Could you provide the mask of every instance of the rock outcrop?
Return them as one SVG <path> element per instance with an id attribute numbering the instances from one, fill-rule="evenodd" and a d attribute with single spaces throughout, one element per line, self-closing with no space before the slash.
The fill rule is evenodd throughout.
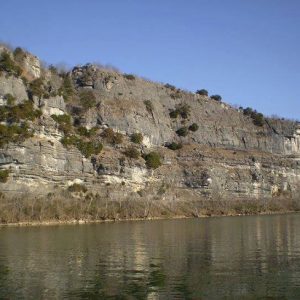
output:
<path id="1" fill-rule="evenodd" d="M 28 99 L 26 88 L 21 78 L 18 78 L 11 76 L 8 77 L 4 75 L 0 76 L 0 98 L 3 99 L 3 98 L 6 94 L 10 94 L 15 98 L 18 103 L 23 102 L 23 101 Z"/>
<path id="2" fill-rule="evenodd" d="M 92 65 L 75 67 L 70 73 L 61 75 L 41 69 L 39 61 L 33 56 L 26 55 L 21 65 L 33 80 L 40 77 L 44 80 L 43 93 L 37 97 L 29 93 L 31 86 L 21 79 L 4 72 L 0 78 L 0 105 L 5 106 L 5 96 L 10 93 L 15 99 L 17 104 L 33 97 L 35 108 L 41 110 L 42 115 L 34 121 L 27 122 L 34 132 L 32 136 L 24 140 L 3 145 L 0 151 L 0 169 L 10 170 L 6 183 L 0 183 L 1 191 L 7 195 L 22 193 L 37 195 L 45 195 L 58 189 L 65 189 L 74 183 L 84 184 L 91 192 L 106 193 L 109 185 L 111 189 L 109 196 L 112 199 L 126 198 L 144 190 L 151 191 L 160 201 L 175 201 L 179 198 L 194 199 L 198 197 L 217 198 L 270 198 L 279 194 L 296 195 L 300 190 L 300 128 L 297 122 L 269 118 L 265 118 L 262 125 L 255 125 L 251 116 L 245 115 L 242 110 L 204 96 L 180 90 L 174 87 L 145 80 Z M 53 115 L 60 116 L 69 115 L 73 132 L 78 132 L 79 128 L 96 129 L 90 138 L 94 143 L 97 139 L 105 145 L 100 154 L 84 155 L 77 143 L 67 145 L 62 143 L 62 138 L 67 136 L 66 128 L 61 126 Z M 141 156 L 153 151 L 159 152 L 162 164 L 158 169 L 149 169 Z M 103 134 L 108 127 L 123 136 L 122 143 L 107 142 Z M 142 155 L 136 158 L 126 157 L 126 150 L 133 146 Z M 133 133 L 142 133 L 143 139 L 142 144 L 135 144 L 130 141 Z M 93 103 L 88 105 L 89 98 L 81 99 L 81 93 L 87 91 L 92 92 Z M 172 150 L 167 147 L 172 142 L 183 146 L 177 150 Z M 68 79 L 71 83 L 73 90 L 63 85 Z M 179 128 L 185 128 L 186 134 L 178 135 Z M 196 132 L 188 129 L 193 124 L 197 124 Z M 172 111 L 177 113 L 171 117 Z"/>

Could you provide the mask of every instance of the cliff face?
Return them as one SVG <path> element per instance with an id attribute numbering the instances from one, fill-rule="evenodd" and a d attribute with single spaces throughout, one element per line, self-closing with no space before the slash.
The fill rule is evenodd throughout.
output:
<path id="1" fill-rule="evenodd" d="M 14 105 L 22 104 L 25 100 L 34 102 L 33 109 L 40 109 L 42 114 L 26 123 L 32 131 L 31 136 L 17 141 L 13 140 L 2 145 L 0 151 L 0 170 L 9 170 L 9 176 L 0 186 L 2 192 L 10 197 L 20 193 L 36 195 L 45 195 L 59 189 L 63 190 L 75 183 L 83 184 L 90 191 L 99 193 L 114 200 L 122 198 L 137 198 L 146 193 L 161 201 L 169 201 L 197 199 L 202 196 L 214 198 L 226 197 L 231 198 L 269 198 L 284 193 L 288 195 L 297 195 L 300 187 L 300 126 L 295 122 L 265 118 L 262 124 L 255 125 L 251 116 L 245 115 L 242 109 L 236 109 L 227 104 L 213 100 L 209 97 L 179 90 L 171 86 L 152 82 L 92 65 L 74 68 L 70 73 L 61 75 L 54 70 L 42 70 L 38 59 L 26 53 L 20 63 L 23 78 L 5 70 L 0 73 L 0 106 L 8 108 L 8 93 L 16 99 Z M 70 116 L 70 124 L 73 138 L 78 135 L 79 129 L 94 130 L 89 137 L 94 142 L 99 141 L 104 145 L 101 152 L 84 155 L 79 146 L 62 143 L 64 137 L 71 136 L 53 116 Z M 131 158 L 125 151 L 133 147 L 143 156 L 153 151 L 160 154 L 162 165 L 154 169 L 148 168 L 142 156 Z M 108 127 L 123 138 L 121 142 L 109 141 L 104 134 Z M 143 139 L 142 144 L 134 144 L 131 140 L 134 133 L 142 133 Z M 177 150 L 172 150 L 165 146 L 173 142 L 183 146 Z M 2 119 L 2 126 L 11 126 L 7 120 Z M 196 132 L 188 129 L 193 124 L 197 124 Z M 35 87 L 39 78 L 42 79 L 37 92 Z M 183 128 L 184 134 L 178 134 L 179 128 Z M 66 96 L 68 88 L 73 90 Z"/>

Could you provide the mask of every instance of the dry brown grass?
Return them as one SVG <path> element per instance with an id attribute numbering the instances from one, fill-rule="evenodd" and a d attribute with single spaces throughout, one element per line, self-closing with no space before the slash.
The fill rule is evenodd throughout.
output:
<path id="1" fill-rule="evenodd" d="M 47 222 L 56 221 L 63 222 L 84 220 L 85 221 L 117 220 L 126 219 L 170 218 L 175 217 L 195 217 L 219 215 L 239 215 L 262 214 L 280 212 L 300 211 L 300 198 L 295 199 L 280 197 L 268 199 L 247 199 L 227 200 L 221 199 L 213 200 L 200 197 L 198 199 L 188 200 L 162 201 L 159 194 L 154 197 L 147 195 L 143 195 L 139 198 L 130 198 L 118 201 L 108 199 L 99 195 L 86 192 L 71 193 L 66 191 L 60 195 L 49 194 L 44 198 L 19 198 L 9 199 L 0 194 L 0 223 L 4 224 L 15 223 Z"/>

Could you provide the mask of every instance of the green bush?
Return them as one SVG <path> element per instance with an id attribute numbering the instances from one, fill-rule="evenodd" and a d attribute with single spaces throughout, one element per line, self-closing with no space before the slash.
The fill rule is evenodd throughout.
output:
<path id="1" fill-rule="evenodd" d="M 171 110 L 169 114 L 170 117 L 172 118 L 176 118 L 180 115 L 183 119 L 187 119 L 189 117 L 190 113 L 190 106 L 186 104 L 180 104 L 175 110 Z"/>
<path id="2" fill-rule="evenodd" d="M 85 127 L 81 126 L 77 128 L 77 131 L 79 135 L 87 137 L 91 137 L 96 134 L 97 130 L 98 130 L 97 127 L 94 127 L 89 130 Z"/>
<path id="3" fill-rule="evenodd" d="M 186 104 L 183 104 L 179 105 L 177 109 L 179 113 L 183 119 L 187 119 L 189 117 L 190 113 L 190 106 Z"/>
<path id="4" fill-rule="evenodd" d="M 74 91 L 74 87 L 71 78 L 66 73 L 63 77 L 63 79 L 62 86 L 59 88 L 58 93 L 63 97 L 65 101 L 69 101 L 71 99 L 75 92 Z"/>
<path id="5" fill-rule="evenodd" d="M 51 115 L 52 119 L 58 123 L 59 125 L 59 130 L 61 130 L 65 134 L 69 134 L 72 130 L 71 116 L 66 114 L 62 114 L 64 115 Z"/>
<path id="6" fill-rule="evenodd" d="M 220 101 L 218 102 L 222 101 L 222 97 L 219 95 L 212 95 L 210 98 L 216 101 Z"/>
<path id="7" fill-rule="evenodd" d="M 128 147 L 130 148 L 127 148 L 124 152 L 125 155 L 130 158 L 137 159 L 140 157 L 140 153 L 137 149 L 133 147 Z"/>
<path id="8" fill-rule="evenodd" d="M 38 96 L 36 97 L 41 98 L 44 94 L 45 92 L 43 78 L 38 78 L 34 80 L 29 84 L 29 91 L 32 97 L 33 96 Z"/>
<path id="9" fill-rule="evenodd" d="M 155 169 L 162 165 L 160 155 L 156 152 L 150 152 L 150 153 L 144 156 L 144 158 L 146 162 L 146 166 L 149 168 Z"/>
<path id="10" fill-rule="evenodd" d="M 124 78 L 128 79 L 129 80 L 135 80 L 135 76 L 131 74 L 123 74 Z"/>
<path id="11" fill-rule="evenodd" d="M 87 188 L 84 185 L 75 183 L 73 184 L 72 185 L 68 187 L 68 191 L 78 193 L 82 192 L 85 193 L 87 192 Z"/>
<path id="12" fill-rule="evenodd" d="M 89 109 L 95 106 L 96 104 L 96 98 L 93 92 L 89 90 L 84 90 L 80 92 L 79 96 L 80 102 L 84 109 Z"/>
<path id="13" fill-rule="evenodd" d="M 77 128 L 77 132 L 79 135 L 89 137 L 89 130 L 86 128 L 82 126 L 81 126 Z M 75 121 L 77 121 L 76 119 Z"/>
<path id="14" fill-rule="evenodd" d="M 249 116 L 253 113 L 253 109 L 249 107 L 248 107 L 244 109 L 243 110 L 243 114 Z"/>
<path id="15" fill-rule="evenodd" d="M 71 124 L 71 116 L 67 114 L 62 114 L 64 115 L 51 115 L 52 119 L 56 121 L 57 123 L 62 124 L 62 123 Z"/>
<path id="16" fill-rule="evenodd" d="M 22 70 L 12 59 L 9 53 L 5 51 L 3 51 L 0 55 L 0 71 L 2 71 L 6 72 L 11 75 L 17 76 L 18 77 L 21 75 L 22 71 Z"/>
<path id="17" fill-rule="evenodd" d="M 208 91 L 204 89 L 200 89 L 202 90 L 197 90 L 196 93 L 197 94 L 205 96 L 208 96 Z"/>
<path id="18" fill-rule="evenodd" d="M 22 63 L 26 55 L 25 51 L 22 48 L 18 47 L 14 50 L 13 54 L 15 61 L 19 62 L 17 63 Z"/>
<path id="19" fill-rule="evenodd" d="M 21 142 L 28 138 L 34 136 L 28 125 L 26 121 L 28 120 L 32 121 L 36 118 L 41 116 L 41 110 L 34 110 L 32 102 L 28 101 L 24 101 L 26 102 L 19 104 L 15 106 L 4 106 L 0 107 L 0 122 L 8 123 L 8 125 L 0 124 L 0 147 L 8 143 L 13 142 Z M 10 100 L 12 103 L 13 101 L 11 98 Z M 12 97 L 11 94 L 8 98 Z"/>
<path id="20" fill-rule="evenodd" d="M 9 175 L 9 170 L 0 170 L 0 183 L 6 183 L 8 179 Z"/>
<path id="21" fill-rule="evenodd" d="M 131 136 L 131 141 L 136 144 L 141 144 L 143 140 L 143 136 L 142 133 L 133 133 Z"/>
<path id="22" fill-rule="evenodd" d="M 68 147 L 73 145 L 76 146 L 79 140 L 79 138 L 74 135 L 69 135 L 64 137 L 59 141 L 64 145 L 62 146 Z"/>
<path id="23" fill-rule="evenodd" d="M 88 137 L 89 135 L 89 130 L 82 126 L 81 126 L 77 128 L 77 132 L 79 135 Z"/>
<path id="24" fill-rule="evenodd" d="M 258 113 L 257 111 L 252 109 L 253 108 L 248 107 L 244 109 L 243 110 L 243 114 L 252 118 L 254 125 L 259 126 L 261 126 L 260 127 L 264 125 L 264 121 L 265 121 L 264 117 L 262 113 Z"/>
<path id="25" fill-rule="evenodd" d="M 188 128 L 186 127 L 182 127 L 180 128 L 176 131 L 176 132 L 178 136 L 180 136 L 184 137 L 188 135 Z"/>
<path id="26" fill-rule="evenodd" d="M 28 120 L 33 121 L 37 118 L 39 118 L 42 114 L 43 113 L 39 110 L 35 110 L 31 101 L 27 100 L 22 103 L 11 107 L 3 109 L 6 110 L 6 121 L 10 123 L 16 122 L 14 123 L 20 122 L 20 120 Z"/>
<path id="27" fill-rule="evenodd" d="M 198 124 L 194 123 L 191 125 L 190 125 L 188 129 L 189 129 L 189 130 L 194 132 L 198 130 L 199 128 Z"/>
<path id="28" fill-rule="evenodd" d="M 89 141 L 85 141 L 79 138 L 74 135 L 68 135 L 70 136 L 66 136 L 61 139 L 61 142 L 65 147 L 74 146 L 87 158 L 91 156 L 92 155 L 97 155 L 102 151 L 103 147 L 103 145 L 99 142 Z"/>
<path id="29" fill-rule="evenodd" d="M 176 119 L 179 115 L 179 114 L 178 110 L 171 110 L 169 114 L 170 118 Z"/>
<path id="30" fill-rule="evenodd" d="M 97 155 L 102 151 L 103 147 L 103 146 L 101 143 L 97 142 L 87 141 L 83 141 L 79 139 L 76 145 L 79 151 L 87 158 L 91 156 L 92 155 Z"/>
<path id="31" fill-rule="evenodd" d="M 251 116 L 253 120 L 254 125 L 259 126 L 260 126 L 260 127 L 264 125 L 264 117 L 262 113 L 256 113 L 252 115 Z"/>
<path id="32" fill-rule="evenodd" d="M 19 47 L 16 47 L 13 53 L 14 57 L 18 56 L 22 56 L 26 54 L 25 53 L 23 49 Z"/>
<path id="33" fill-rule="evenodd" d="M 6 122 L 7 120 L 8 114 L 9 112 L 8 107 L 2 106 L 0 106 L 0 122 Z"/>
<path id="34" fill-rule="evenodd" d="M 173 142 L 169 144 L 167 144 L 167 148 L 168 148 L 175 151 L 176 150 L 178 150 L 182 148 L 182 144 L 180 143 Z"/>
<path id="35" fill-rule="evenodd" d="M 176 87 L 175 86 L 168 83 L 164 85 L 166 87 L 164 88 L 171 89 L 172 91 L 176 90 Z"/>
<path id="36" fill-rule="evenodd" d="M 112 128 L 107 128 L 102 132 L 101 136 L 106 139 L 107 142 L 114 145 L 117 144 L 121 144 L 123 140 L 123 135 L 121 133 L 115 132 L 114 131 Z"/>
<path id="37" fill-rule="evenodd" d="M 0 147 L 2 147 L 6 144 L 13 142 L 15 143 L 24 141 L 24 140 L 33 136 L 33 134 L 29 129 L 28 124 L 24 123 L 20 125 L 13 124 L 8 126 L 6 125 L 0 124 Z"/>
<path id="38" fill-rule="evenodd" d="M 58 75 L 58 71 L 56 67 L 55 66 L 51 64 L 49 67 L 49 71 L 53 74 Z"/>
<path id="39" fill-rule="evenodd" d="M 3 97 L 6 99 L 8 107 L 9 106 L 14 106 L 15 104 L 15 100 L 16 102 L 15 96 L 14 98 L 11 94 L 7 94 Z"/>

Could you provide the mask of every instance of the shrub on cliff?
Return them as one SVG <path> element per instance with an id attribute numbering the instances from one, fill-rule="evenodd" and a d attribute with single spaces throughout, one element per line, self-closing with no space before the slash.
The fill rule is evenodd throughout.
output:
<path id="1" fill-rule="evenodd" d="M 251 116 L 253 120 L 254 125 L 259 126 L 263 126 L 264 122 L 264 117 L 262 113 L 256 113 Z"/>
<path id="2" fill-rule="evenodd" d="M 186 127 L 182 127 L 180 128 L 176 131 L 176 132 L 178 136 L 180 136 L 184 137 L 188 135 L 188 128 Z"/>
<path id="3" fill-rule="evenodd" d="M 9 175 L 9 170 L 0 170 L 0 183 L 6 183 L 8 179 Z"/>
<path id="4" fill-rule="evenodd" d="M 90 129 L 90 130 L 85 127 L 81 126 L 77 128 L 77 131 L 79 135 L 87 137 L 91 137 L 95 135 L 98 129 L 96 128 L 98 127 L 94 127 Z"/>
<path id="5" fill-rule="evenodd" d="M 244 109 L 243 108 L 243 113 L 244 115 L 248 115 L 248 116 L 252 114 L 253 113 L 253 109 L 249 107 L 248 107 Z"/>
<path id="6" fill-rule="evenodd" d="M 78 193 L 83 192 L 83 193 L 87 192 L 87 188 L 84 185 L 75 183 L 73 184 L 68 187 L 68 191 L 71 192 Z"/>
<path id="7" fill-rule="evenodd" d="M 219 95 L 212 95 L 210 98 L 216 101 L 220 101 L 218 102 L 222 101 L 222 97 Z"/>
<path id="8" fill-rule="evenodd" d="M 103 147 L 103 146 L 101 143 L 97 142 L 87 141 L 83 141 L 80 139 L 79 138 L 76 144 L 76 145 L 79 151 L 87 158 L 91 156 L 92 155 L 97 155 L 102 151 Z"/>
<path id="9" fill-rule="evenodd" d="M 131 136 L 131 141 L 136 144 L 141 144 L 143 140 L 143 136 L 142 133 L 133 133 Z"/>
<path id="10" fill-rule="evenodd" d="M 3 97 L 6 99 L 8 107 L 9 106 L 14 106 L 15 104 L 16 98 L 14 97 L 10 94 L 7 94 Z"/>
<path id="11" fill-rule="evenodd" d="M 79 140 L 75 135 L 69 135 L 64 137 L 59 141 L 62 143 L 64 147 L 68 147 L 73 145 L 76 146 Z"/>
<path id="12" fill-rule="evenodd" d="M 22 48 L 18 47 L 14 50 L 13 54 L 15 61 L 19 62 L 17 63 L 22 63 L 26 55 L 25 51 Z"/>
<path id="13" fill-rule="evenodd" d="M 33 104 L 29 99 L 28 101 L 24 101 L 24 102 L 15 106 L 10 107 L 7 114 L 7 121 L 11 123 L 14 122 L 18 122 L 21 120 L 28 120 L 33 121 L 37 118 L 39 118 L 42 114 L 43 113 L 39 110 L 34 109 Z"/>
<path id="14" fill-rule="evenodd" d="M 0 122 L 4 122 L 7 124 L 0 124 L 0 147 L 8 143 L 13 142 L 21 142 L 30 137 L 32 137 L 33 134 L 28 125 L 26 120 L 32 121 L 36 118 L 41 117 L 41 111 L 33 109 L 33 103 L 30 101 L 24 101 L 26 102 L 13 106 L 4 106 L 0 107 Z M 14 98 L 10 95 L 6 95 L 9 101 L 13 102 Z"/>
<path id="15" fill-rule="evenodd" d="M 6 72 L 11 75 L 17 76 L 18 77 L 21 75 L 22 71 L 22 70 L 12 59 L 9 53 L 5 51 L 3 51 L 0 55 L 0 71 L 2 71 Z"/>
<path id="16" fill-rule="evenodd" d="M 144 158 L 146 162 L 146 166 L 149 168 L 155 169 L 162 165 L 160 155 L 156 152 L 150 152 L 150 153 L 144 156 Z"/>
<path id="17" fill-rule="evenodd" d="M 188 129 L 189 129 L 189 130 L 194 132 L 198 130 L 199 128 L 198 124 L 194 123 L 190 125 Z"/>
<path id="18" fill-rule="evenodd" d="M 20 47 L 16 47 L 14 51 L 13 52 L 14 57 L 22 56 L 26 55 L 25 54 L 24 50 Z"/>
<path id="19" fill-rule="evenodd" d="M 0 124 L 0 147 L 2 147 L 6 144 L 13 142 L 15 143 L 24 141 L 26 139 L 33 136 L 33 134 L 26 123 L 22 123 L 24 124 L 20 124 L 6 125 Z"/>
<path id="20" fill-rule="evenodd" d="M 71 79 L 68 75 L 64 75 L 63 78 L 62 86 L 60 87 L 58 91 L 61 96 L 63 96 L 63 97 L 65 101 L 69 101 L 74 94 L 74 89 L 73 84 Z"/>
<path id="21" fill-rule="evenodd" d="M 172 118 L 176 118 L 180 115 L 183 119 L 187 119 L 189 117 L 190 113 L 190 109 L 191 109 L 189 105 L 185 104 L 179 104 L 176 109 L 170 111 L 169 116 Z"/>
<path id="22" fill-rule="evenodd" d="M 51 115 L 52 119 L 58 123 L 59 125 L 58 129 L 64 132 L 64 134 L 68 134 L 72 131 L 71 116 L 66 114 L 62 114 L 64 115 Z"/>
<path id="23" fill-rule="evenodd" d="M 89 90 L 84 90 L 80 92 L 79 96 L 81 105 L 82 105 L 84 109 L 89 109 L 95 106 L 96 104 L 96 98 L 93 92 Z"/>
<path id="24" fill-rule="evenodd" d="M 92 141 L 86 141 L 79 138 L 74 135 L 69 135 L 64 137 L 60 140 L 64 147 L 74 146 L 87 158 L 88 158 L 92 155 L 97 155 L 102 151 L 103 147 L 103 146 L 100 142 Z"/>
<path id="25" fill-rule="evenodd" d="M 253 121 L 254 125 L 259 126 L 263 126 L 265 120 L 263 114 L 261 113 L 256 112 L 258 111 L 251 109 L 253 108 L 248 107 L 244 109 L 243 110 L 243 114 L 247 116 L 250 116 Z"/>
<path id="26" fill-rule="evenodd" d="M 123 135 L 121 133 L 115 132 L 114 131 L 112 128 L 107 128 L 102 132 L 101 136 L 106 139 L 107 142 L 114 145 L 117 144 L 121 144 L 123 140 Z"/>
<path id="27" fill-rule="evenodd" d="M 200 89 L 202 90 L 197 90 L 196 93 L 197 94 L 204 96 L 208 96 L 208 91 L 204 89 Z"/>
<path id="28" fill-rule="evenodd" d="M 173 142 L 171 143 L 166 145 L 166 147 L 170 149 L 171 150 L 178 150 L 182 148 L 182 144 L 180 143 Z"/>
<path id="29" fill-rule="evenodd" d="M 140 153 L 137 149 L 133 147 L 128 147 L 130 148 L 127 148 L 124 152 L 125 155 L 130 158 L 137 159 L 140 157 Z"/>
<path id="30" fill-rule="evenodd" d="M 169 114 L 170 118 L 176 119 L 179 115 L 179 114 L 178 110 L 171 110 Z"/>
<path id="31" fill-rule="evenodd" d="M 124 78 L 128 79 L 129 80 L 135 80 L 135 76 L 131 74 L 123 74 Z"/>
<path id="32" fill-rule="evenodd" d="M 56 121 L 56 122 L 60 124 L 62 123 L 71 124 L 71 116 L 67 114 L 62 114 L 64 115 L 51 115 L 52 119 Z"/>
<path id="33" fill-rule="evenodd" d="M 38 78 L 34 80 L 29 84 L 29 91 L 32 97 L 33 96 L 38 96 L 36 97 L 41 98 L 45 92 L 45 90 L 43 84 L 43 80 L 42 78 Z"/>
<path id="34" fill-rule="evenodd" d="M 49 72 L 50 70 L 51 74 L 58 75 L 58 73 L 59 73 L 57 68 L 53 65 L 51 64 L 49 67 Z"/>
<path id="35" fill-rule="evenodd" d="M 178 106 L 177 110 L 182 118 L 185 119 L 187 119 L 189 117 L 190 113 L 190 106 L 186 104 L 182 104 Z"/>
<path id="36" fill-rule="evenodd" d="M 176 88 L 175 86 L 168 83 L 163 86 L 166 86 L 164 87 L 173 91 L 177 89 Z"/>

